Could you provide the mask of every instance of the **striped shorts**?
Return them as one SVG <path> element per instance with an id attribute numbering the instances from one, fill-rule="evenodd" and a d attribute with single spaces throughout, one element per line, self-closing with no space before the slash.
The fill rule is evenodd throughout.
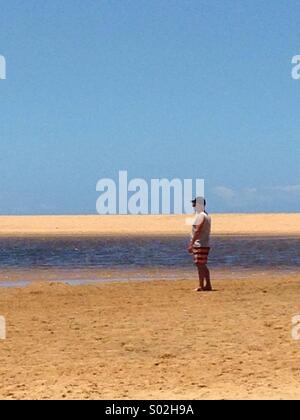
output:
<path id="1" fill-rule="evenodd" d="M 208 247 L 194 247 L 193 250 L 194 263 L 197 265 L 205 265 L 208 263 L 208 259 L 210 251 L 210 248 Z"/>

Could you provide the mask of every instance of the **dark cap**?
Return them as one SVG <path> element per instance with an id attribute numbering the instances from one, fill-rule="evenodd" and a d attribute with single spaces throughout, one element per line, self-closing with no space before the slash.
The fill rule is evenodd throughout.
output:
<path id="1" fill-rule="evenodd" d="M 197 205 L 197 204 L 202 206 L 206 206 L 206 201 L 204 197 L 197 197 L 191 201 L 194 207 L 195 206 Z"/>

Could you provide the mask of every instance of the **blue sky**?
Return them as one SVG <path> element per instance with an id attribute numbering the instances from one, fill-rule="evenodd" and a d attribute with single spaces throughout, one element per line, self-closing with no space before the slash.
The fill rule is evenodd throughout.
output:
<path id="1" fill-rule="evenodd" d="M 275 1 L 263 0 L 54 0 L 42 2 L 38 0 L 1 0 L 0 29 L 0 54 L 6 57 L 8 80 L 0 80 L 0 214 L 95 213 L 97 195 L 95 188 L 98 179 L 109 177 L 116 178 L 119 170 L 127 169 L 130 178 L 205 178 L 210 211 L 216 212 L 230 211 L 299 211 L 300 195 L 300 82 L 291 78 L 291 58 L 300 53 L 300 2 L 296 0 Z"/>

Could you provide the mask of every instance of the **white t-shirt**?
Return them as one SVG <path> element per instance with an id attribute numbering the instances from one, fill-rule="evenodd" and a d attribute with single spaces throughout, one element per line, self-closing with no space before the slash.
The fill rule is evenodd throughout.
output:
<path id="1" fill-rule="evenodd" d="M 200 225 L 204 222 L 203 226 L 202 227 L 199 240 L 195 242 L 194 246 L 199 247 L 210 247 L 211 224 L 211 217 L 206 214 L 205 212 L 200 212 L 202 213 L 196 213 L 195 219 L 193 223 L 192 235 L 192 239 L 193 237 L 199 225 Z"/>

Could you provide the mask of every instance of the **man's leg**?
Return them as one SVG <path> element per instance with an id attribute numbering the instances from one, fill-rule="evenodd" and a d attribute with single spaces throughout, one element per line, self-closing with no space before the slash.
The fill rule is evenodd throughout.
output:
<path id="1" fill-rule="evenodd" d="M 212 287 L 211 280 L 210 272 L 207 265 L 205 265 L 204 267 L 203 265 L 203 270 L 205 281 L 206 279 L 206 284 L 204 288 L 205 291 L 212 291 Z"/>
<path id="2" fill-rule="evenodd" d="M 196 267 L 198 267 L 199 281 L 199 287 L 198 291 L 203 291 L 204 289 L 205 271 L 204 273 L 203 266 L 199 265 Z"/>

